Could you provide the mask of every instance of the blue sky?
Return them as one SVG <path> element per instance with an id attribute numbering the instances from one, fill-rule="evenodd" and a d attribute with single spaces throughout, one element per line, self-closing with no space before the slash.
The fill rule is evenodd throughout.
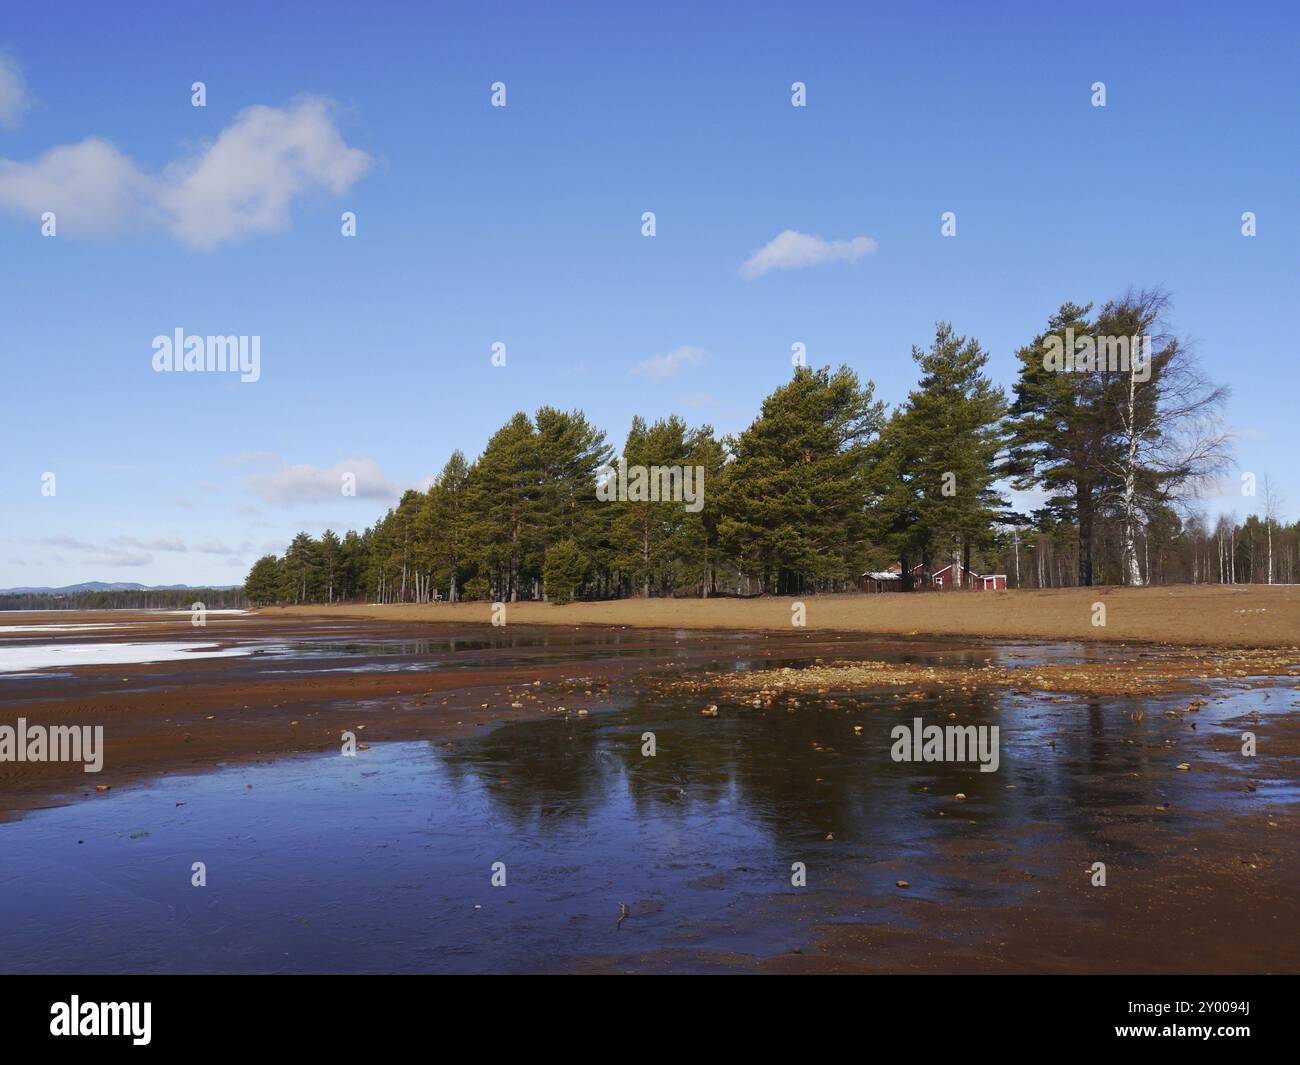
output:
<path id="1" fill-rule="evenodd" d="M 916 381 L 909 353 L 944 318 L 986 346 L 994 379 L 1010 386 L 1014 354 L 1063 300 L 1101 301 L 1135 285 L 1164 285 L 1174 296 L 1173 326 L 1193 342 L 1209 375 L 1230 385 L 1238 469 L 1276 480 L 1288 519 L 1300 513 L 1292 317 L 1300 251 L 1298 13 L 1293 4 L 908 5 L 818 4 L 325 4 L 103 7 L 56 3 L 6 12 L 0 24 L 0 336 L 5 401 L 0 416 L 0 587 L 106 580 L 237 584 L 258 554 L 282 548 L 296 529 L 365 527 L 385 508 L 384 493 L 424 483 L 458 446 L 472 457 L 514 410 L 578 406 L 620 444 L 634 413 L 740 430 L 790 370 L 791 343 L 804 342 L 811 364 L 848 362 L 892 404 Z M 261 336 L 261 379 L 153 372 L 153 337 L 185 332 Z M 787 229 L 848 249 L 836 260 L 746 277 L 741 264 Z M 1235 493 L 1204 501 L 1209 513 L 1255 507 Z M 57 206 L 57 237 L 41 236 L 45 201 Z M 341 471 L 359 474 L 356 499 L 335 490 Z M 340 236 L 341 212 L 356 212 L 358 236 Z M 1241 236 L 1241 212 L 1257 213 L 1258 237 Z M 956 212 L 957 237 L 940 237 L 942 212 Z M 807 84 L 807 107 L 791 107 L 792 82 Z M 507 107 L 491 107 L 490 85 L 505 82 Z M 207 84 L 207 107 L 191 106 L 193 82 Z M 507 344 L 507 366 L 490 365 L 493 342 Z M 1106 83 L 1107 107 L 1091 106 L 1093 82 Z M 657 235 L 641 236 L 644 211 L 656 212 Z M 44 472 L 56 474 L 56 495 L 41 495 Z"/>

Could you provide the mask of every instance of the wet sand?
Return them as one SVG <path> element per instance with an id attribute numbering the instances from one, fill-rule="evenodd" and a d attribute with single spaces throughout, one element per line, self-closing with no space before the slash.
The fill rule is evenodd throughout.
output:
<path id="1" fill-rule="evenodd" d="M 352 617 L 344 606 L 318 616 L 282 609 L 235 617 L 212 617 L 199 629 L 185 616 L 122 612 L 23 612 L 12 621 L 25 626 L 97 626 L 43 636 L 38 632 L 0 633 L 0 643 L 11 645 L 57 642 L 60 646 L 193 640 L 221 649 L 253 649 L 238 657 L 82 666 L 50 676 L 39 673 L 0 677 L 6 721 L 22 716 L 32 725 L 105 724 L 107 754 L 105 770 L 87 775 L 77 763 L 0 761 L 0 820 L 27 808 L 124 785 L 135 779 L 285 755 L 336 750 L 343 730 L 354 730 L 362 743 L 417 739 L 457 742 L 504 722 L 597 709 L 612 688 L 720 692 L 729 697 L 770 701 L 773 691 L 825 692 L 834 689 L 1008 689 L 1119 694 L 1202 687 L 1206 679 L 1300 674 L 1300 652 L 1139 648 L 1103 645 L 1062 662 L 1042 661 L 1031 643 L 1018 651 L 1001 640 L 930 641 L 819 631 L 752 632 L 739 649 L 729 637 L 697 630 L 584 626 L 557 633 L 555 625 L 438 623 L 409 620 L 404 609 L 377 617 Z M 429 668 L 420 654 L 367 657 L 356 650 L 387 642 L 414 643 L 455 638 L 472 651 L 472 665 Z M 295 644 L 316 648 L 311 657 L 282 659 L 275 651 Z M 734 673 L 736 654 L 752 659 L 755 669 Z M 775 672 L 760 667 L 774 658 L 783 663 Z"/>
<path id="2" fill-rule="evenodd" d="M 570 652 L 552 627 L 510 626 L 509 638 L 520 647 L 490 647 L 503 633 L 489 624 L 440 626 L 408 621 L 305 617 L 283 614 L 209 618 L 203 628 L 192 627 L 188 617 L 120 612 L 52 612 L 20 614 L 11 623 L 106 626 L 51 634 L 0 634 L 4 643 L 103 643 L 201 641 L 223 648 L 309 644 L 322 647 L 460 639 L 473 647 L 473 667 L 423 668 L 420 654 L 375 657 L 323 650 L 310 658 L 282 659 L 269 654 L 124 665 L 81 666 L 56 676 L 28 675 L 0 677 L 6 724 L 21 716 L 32 725 L 104 724 L 107 753 L 104 770 L 85 774 L 80 764 L 53 762 L 0 762 L 0 821 L 26 809 L 73 797 L 94 798 L 97 785 L 116 789 L 139 779 L 285 755 L 338 750 L 343 730 L 353 730 L 364 743 L 417 739 L 456 743 L 503 722 L 598 708 L 613 681 L 641 672 L 713 665 L 736 649 L 705 638 L 680 639 L 672 632 L 621 633 L 614 630 L 582 631 Z M 811 659 L 844 649 L 843 641 L 808 634 L 776 647 L 754 647 L 759 658 L 790 654 Z M 390 668 L 383 672 L 358 670 L 376 662 Z M 591 659 L 604 639 L 605 657 Z"/>
<path id="3" fill-rule="evenodd" d="M 1052 815 L 986 836 L 938 836 L 923 861 L 896 854 L 838 867 L 816 891 L 775 893 L 727 916 L 721 928 L 751 948 L 596 952 L 574 968 L 593 971 L 925 972 L 1300 972 L 1300 827 L 1295 804 L 1300 737 L 1295 655 L 1287 642 L 1252 651 L 1226 639 L 1212 652 L 1100 642 L 1052 645 L 1008 640 L 899 638 L 832 630 L 699 632 L 676 616 L 667 628 L 522 625 L 514 607 L 508 631 L 470 622 L 466 605 L 452 625 L 415 620 L 401 610 L 354 618 L 346 607 L 314 614 L 272 611 L 241 617 L 212 617 L 198 630 L 183 616 L 111 613 L 0 616 L 2 624 L 107 625 L 52 634 L 0 632 L 0 645 L 192 641 L 253 652 L 235 657 L 79 667 L 56 674 L 0 677 L 5 723 L 105 725 L 107 754 L 104 772 L 86 775 L 75 763 L 0 763 L 0 820 L 68 802 L 104 803 L 138 785 L 230 766 L 272 764 L 289 754 L 336 754 L 345 729 L 367 745 L 415 739 L 443 745 L 452 757 L 502 723 L 531 720 L 590 721 L 642 695 L 675 699 L 692 716 L 710 700 L 721 705 L 721 718 L 700 722 L 706 728 L 769 714 L 796 715 L 809 704 L 856 721 L 896 708 L 983 705 L 1014 697 L 1068 716 L 1077 700 L 1120 699 L 1126 729 L 1160 729 L 1136 771 L 1097 754 L 1074 759 L 1081 795 L 1100 803 L 1085 814 Z M 1242 728 L 1260 728 L 1268 743 L 1249 771 L 1268 783 L 1259 793 L 1229 766 Z M 1204 813 L 1170 807 L 1164 796 L 1192 778 L 1175 767 L 1189 759 Z M 977 806 L 920 794 L 944 804 L 933 816 L 979 819 Z M 1091 888 L 1088 866 L 1101 855 L 1112 865 L 1106 889 Z M 794 947 L 768 941 L 767 929 L 805 928 Z M 1027 760 L 1050 767 L 1059 756 L 1055 739 Z M 1062 826 L 1060 817 L 1086 825 L 1087 848 Z M 1117 797 L 1128 786 L 1143 790 L 1138 803 Z M 633 899 L 630 921 L 652 912 Z"/>
<path id="4" fill-rule="evenodd" d="M 794 604 L 804 604 L 806 630 L 902 635 L 933 635 L 1253 648 L 1300 647 L 1300 586 L 1202 585 L 1138 588 L 1105 587 L 1034 590 L 818 595 L 800 599 L 769 597 L 750 599 L 637 599 L 557 605 L 532 602 L 505 604 L 508 624 L 621 626 L 740 631 L 791 631 Z M 261 614 L 436 622 L 490 622 L 491 603 L 348 605 L 271 608 Z M 1097 624 L 1096 603 L 1105 606 L 1105 624 Z"/>

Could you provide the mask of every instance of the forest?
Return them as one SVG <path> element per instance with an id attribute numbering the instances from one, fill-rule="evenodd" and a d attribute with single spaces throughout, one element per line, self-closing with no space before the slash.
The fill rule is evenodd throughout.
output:
<path id="1" fill-rule="evenodd" d="M 916 590 L 911 568 L 959 561 L 977 571 L 1008 574 L 1008 587 L 1221 582 L 1291 583 L 1300 567 L 1300 527 L 1281 524 L 1278 501 L 1266 476 L 1231 473 L 1231 439 L 1221 420 L 1227 389 L 1206 379 L 1192 353 L 1166 325 L 1169 297 L 1159 289 L 1130 292 L 1097 308 L 1066 303 L 1016 352 L 1017 376 L 1009 395 L 986 375 L 987 351 L 941 322 L 928 346 L 911 351 L 920 378 L 903 403 L 890 410 L 850 367 L 795 367 L 791 379 L 768 395 L 748 429 L 719 438 L 709 424 L 693 427 L 677 415 L 652 422 L 636 417 L 618 454 L 583 412 L 545 407 L 509 418 L 472 462 L 455 450 L 427 491 L 408 490 L 393 508 L 363 531 L 298 533 L 283 554 L 258 559 L 244 584 L 249 603 L 490 601 L 599 599 L 635 596 L 801 595 L 854 590 L 860 574 L 901 562 L 903 591 Z M 629 465 L 704 467 L 704 505 L 692 513 L 678 503 L 598 499 L 597 481 L 619 457 Z M 1069 337 L 1147 337 L 1150 365 L 1061 371 L 1043 358 Z M 1243 522 L 1228 514 L 1211 524 L 1197 502 L 1227 482 L 1244 495 L 1250 516 Z M 1034 501 L 1021 512 L 1012 507 L 1009 488 Z"/>
<path id="2" fill-rule="evenodd" d="M 210 588 L 192 587 L 180 589 L 90 590 L 54 593 L 38 592 L 9 592 L 0 594 L 0 610 L 57 610 L 190 610 L 195 602 L 200 602 L 208 609 L 243 608 L 247 603 L 244 588 Z"/>

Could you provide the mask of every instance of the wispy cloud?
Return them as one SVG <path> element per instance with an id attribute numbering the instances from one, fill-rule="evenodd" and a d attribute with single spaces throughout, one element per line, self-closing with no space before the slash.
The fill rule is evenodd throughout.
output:
<path id="1" fill-rule="evenodd" d="M 175 552 L 187 552 L 187 546 L 181 538 L 176 536 L 159 537 L 144 541 L 132 536 L 120 536 L 113 538 L 109 543 L 116 547 Z"/>
<path id="2" fill-rule="evenodd" d="M 65 534 L 43 537 L 41 543 L 48 546 L 62 547 L 74 550 L 95 550 L 95 545 L 74 538 Z"/>
<path id="3" fill-rule="evenodd" d="M 252 235 L 284 231 L 291 225 L 293 201 L 319 188 L 338 196 L 346 192 L 367 172 L 373 162 L 365 152 L 346 145 L 334 123 L 332 105 L 322 98 L 302 98 L 282 108 L 260 105 L 244 109 L 218 137 L 190 156 L 173 161 L 159 174 L 151 174 L 108 141 L 92 137 L 75 144 L 53 147 L 30 163 L 0 159 L 0 208 L 34 219 L 47 210 L 56 213 L 61 233 L 101 234 L 144 226 L 160 227 L 185 246 L 205 251 Z M 5 96 L 0 74 L 0 109 Z"/>
<path id="4" fill-rule="evenodd" d="M 704 361 L 707 353 L 698 347 L 681 346 L 665 354 L 658 354 L 635 365 L 630 372 L 634 375 L 652 380 L 664 380 L 674 376 L 685 367 L 696 365 Z"/>
<path id="5" fill-rule="evenodd" d="M 225 466 L 238 468 L 243 467 L 270 466 L 282 464 L 284 460 L 277 453 L 265 451 L 242 453 L 227 457 L 222 461 Z"/>
<path id="6" fill-rule="evenodd" d="M 98 554 L 90 557 L 87 561 L 88 565 L 120 567 L 139 567 L 147 565 L 154 561 L 154 555 L 147 551 L 143 551 L 111 548 L 107 548 Z"/>
<path id="7" fill-rule="evenodd" d="M 4 54 L 0 54 L 0 128 L 13 129 L 18 127 L 26 111 L 30 109 L 32 102 L 20 69 L 16 61 Z"/>
<path id="8" fill-rule="evenodd" d="M 194 545 L 195 552 L 218 555 L 237 555 L 250 551 L 253 545 L 249 541 L 245 541 L 237 547 L 230 546 L 222 541 L 214 540 Z"/>
<path id="9" fill-rule="evenodd" d="M 757 279 L 770 271 L 796 269 L 836 262 L 854 262 L 877 250 L 877 243 L 869 237 L 861 236 L 846 240 L 828 240 L 791 230 L 785 230 L 751 255 L 739 268 L 740 275 L 747 280 Z"/>
<path id="10" fill-rule="evenodd" d="M 45 537 L 41 540 L 41 544 L 82 552 L 97 552 L 105 556 L 134 554 L 139 555 L 154 551 L 175 552 L 187 552 L 187 546 L 179 536 L 166 536 L 143 540 L 134 536 L 116 536 L 108 540 L 106 544 L 98 544 L 82 540 L 63 534 L 58 534 Z"/>
<path id="11" fill-rule="evenodd" d="M 273 473 L 250 478 L 249 486 L 264 502 L 278 506 L 290 506 L 298 503 L 335 502 L 343 498 L 344 483 L 354 483 L 356 498 L 394 502 L 400 497 L 403 487 L 385 477 L 376 461 L 364 458 L 356 458 L 343 461 L 328 469 L 306 464 L 289 465 Z"/>

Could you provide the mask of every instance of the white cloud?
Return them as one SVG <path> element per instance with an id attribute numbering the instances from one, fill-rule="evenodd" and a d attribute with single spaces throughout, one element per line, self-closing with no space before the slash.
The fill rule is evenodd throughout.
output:
<path id="1" fill-rule="evenodd" d="M 328 469 L 306 464 L 289 465 L 274 473 L 250 478 L 249 485 L 262 500 L 275 506 L 290 506 L 297 503 L 334 502 L 347 497 L 343 496 L 344 476 L 350 473 L 355 479 L 355 498 L 395 502 L 401 495 L 402 487 L 386 478 L 377 463 L 370 459 L 354 458 L 339 463 Z"/>
<path id="2" fill-rule="evenodd" d="M 18 127 L 24 114 L 31 106 L 31 101 L 20 69 L 17 62 L 0 53 L 0 127 L 7 129 L 14 129 Z"/>
<path id="3" fill-rule="evenodd" d="M 346 146 L 333 122 L 330 103 L 318 98 L 303 98 L 281 108 L 260 105 L 247 108 L 213 141 L 192 155 L 169 163 L 159 176 L 147 172 L 108 141 L 97 138 L 50 149 L 31 163 L 0 160 L 0 208 L 34 218 L 46 211 L 56 212 L 61 232 L 109 233 L 129 228 L 161 227 L 187 247 L 206 250 L 256 234 L 282 231 L 290 227 L 294 200 L 319 188 L 338 196 L 349 190 L 368 170 L 372 161 L 364 151 Z"/>
<path id="4" fill-rule="evenodd" d="M 159 537 L 145 542 L 133 536 L 120 536 L 113 538 L 110 542 L 115 548 L 133 548 L 141 550 L 152 550 L 178 552 L 187 552 L 187 547 L 180 537 L 175 536 Z"/>
<path id="5" fill-rule="evenodd" d="M 191 247 L 207 249 L 249 234 L 282 231 L 290 226 L 292 200 L 317 186 L 339 197 L 367 172 L 372 162 L 366 152 L 346 146 L 333 122 L 328 102 L 309 97 L 282 109 L 260 105 L 246 108 L 203 154 L 171 164 L 165 173 L 160 201 L 174 236 Z"/>
<path id="6" fill-rule="evenodd" d="M 111 143 L 95 137 L 76 144 L 52 148 L 30 164 L 0 159 L 0 207 L 34 220 L 47 211 L 55 212 L 61 232 L 96 234 L 117 230 L 134 219 L 151 216 L 151 181 Z"/>
<path id="7" fill-rule="evenodd" d="M 150 564 L 155 556 L 146 551 L 107 548 L 101 553 L 86 560 L 89 565 L 123 567 L 138 567 Z"/>
<path id="8" fill-rule="evenodd" d="M 95 550 L 95 545 L 87 542 L 78 540 L 65 534 L 60 534 L 46 537 L 40 542 L 46 545 L 67 548 L 84 551 Z"/>
<path id="9" fill-rule="evenodd" d="M 237 549 L 231 547 L 219 541 L 209 541 L 195 545 L 195 552 L 211 554 L 235 554 Z"/>
<path id="10" fill-rule="evenodd" d="M 741 276 L 748 280 L 753 280 L 773 270 L 786 269 L 797 269 L 834 262 L 854 262 L 877 250 L 877 243 L 869 237 L 861 236 L 846 240 L 828 240 L 786 229 L 763 247 L 754 252 L 739 269 Z"/>
<path id="11" fill-rule="evenodd" d="M 631 374 L 653 380 L 664 380 L 673 376 L 685 367 L 700 364 L 706 357 L 706 352 L 702 349 L 691 346 L 682 346 L 666 354 L 656 355 L 639 363 L 631 369 Z"/>
<path id="12" fill-rule="evenodd" d="M 109 565 L 142 565 L 152 560 L 151 551 L 186 552 L 187 548 L 183 540 L 176 536 L 157 537 L 147 541 L 131 536 L 115 536 L 103 545 L 80 540 L 65 534 L 44 537 L 41 542 L 46 545 L 65 548 L 82 552 L 97 552 L 97 557 L 91 562 L 103 562 Z"/>

